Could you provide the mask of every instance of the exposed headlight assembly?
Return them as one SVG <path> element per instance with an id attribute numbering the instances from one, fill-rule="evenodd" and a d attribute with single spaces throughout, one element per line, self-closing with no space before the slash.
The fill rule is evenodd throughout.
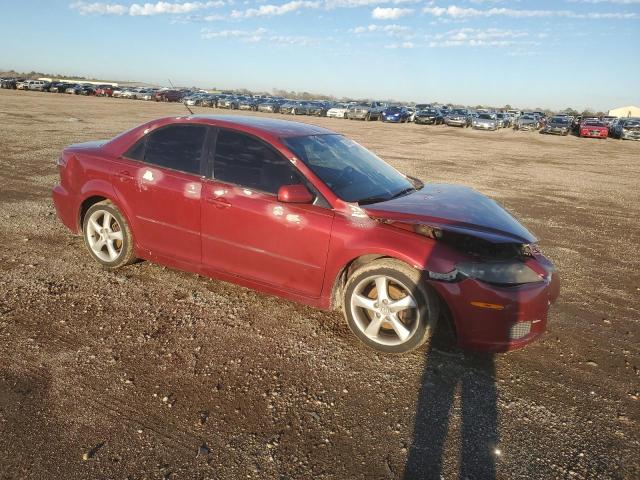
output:
<path id="1" fill-rule="evenodd" d="M 458 272 L 467 277 L 483 281 L 488 283 L 506 285 L 513 285 L 539 282 L 543 280 L 543 277 L 521 262 L 483 262 L 479 263 L 473 262 L 463 262 L 455 266 Z"/>

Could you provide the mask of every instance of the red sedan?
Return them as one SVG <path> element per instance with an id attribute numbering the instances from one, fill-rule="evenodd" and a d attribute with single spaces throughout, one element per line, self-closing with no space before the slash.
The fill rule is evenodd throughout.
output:
<path id="1" fill-rule="evenodd" d="M 257 117 L 195 115 L 154 120 L 106 141 L 75 144 L 64 150 L 58 162 L 61 182 L 52 190 L 58 216 L 72 232 L 83 235 L 89 253 L 108 270 L 122 267 L 139 258 L 239 284 L 324 309 L 342 309 L 350 328 L 364 343 L 380 351 L 400 353 L 417 348 L 428 340 L 438 318 L 452 322 L 459 346 L 483 350 L 504 351 L 526 345 L 544 333 L 549 306 L 559 295 L 558 277 L 551 262 L 537 249 L 535 237 L 496 202 L 469 188 L 458 185 L 426 184 L 400 173 L 351 139 L 317 126 Z"/>
<path id="2" fill-rule="evenodd" d="M 582 122 L 580 126 L 580 137 L 602 138 L 606 139 L 608 137 L 609 129 L 608 125 L 602 121 L 596 120 L 587 120 Z"/>

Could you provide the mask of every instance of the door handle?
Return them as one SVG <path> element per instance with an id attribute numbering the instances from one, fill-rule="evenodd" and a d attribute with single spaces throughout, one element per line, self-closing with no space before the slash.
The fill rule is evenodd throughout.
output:
<path id="1" fill-rule="evenodd" d="M 227 208 L 231 207 L 231 203 L 229 201 L 222 197 L 207 197 L 207 202 L 216 206 L 216 208 Z"/>

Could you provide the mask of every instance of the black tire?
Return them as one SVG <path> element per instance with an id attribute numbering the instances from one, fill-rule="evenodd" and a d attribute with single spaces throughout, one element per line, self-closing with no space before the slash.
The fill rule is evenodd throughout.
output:
<path id="1" fill-rule="evenodd" d="M 426 283 L 420 272 L 406 264 L 394 259 L 386 258 L 371 262 L 360 267 L 351 274 L 346 283 L 342 303 L 343 311 L 350 329 L 365 345 L 380 352 L 397 354 L 409 352 L 422 346 L 429 340 L 438 318 L 439 312 L 439 301 L 437 295 Z M 405 327 L 409 327 L 410 335 L 404 340 L 400 340 L 399 336 L 392 332 L 396 329 L 383 326 L 391 323 L 381 320 L 382 324 L 376 337 L 383 340 L 377 341 L 366 335 L 361 326 L 360 319 L 370 319 L 373 324 L 374 320 L 370 315 L 371 310 L 352 305 L 351 300 L 353 296 L 357 294 L 362 285 L 380 276 L 388 277 L 390 286 L 395 284 L 401 288 L 397 290 L 408 289 L 417 306 L 411 309 L 413 313 L 413 318 L 408 320 L 410 325 L 406 324 L 404 319 L 400 319 Z M 401 343 L 391 344 L 385 344 L 386 339 L 392 338 L 395 334 Z M 397 313 L 407 312 L 407 309 Z"/>
<path id="2" fill-rule="evenodd" d="M 132 263 L 136 260 L 134 252 L 134 243 L 132 234 L 127 221 L 118 208 L 109 199 L 92 205 L 87 211 L 84 216 L 82 224 L 83 239 L 89 252 L 94 259 L 108 270 L 115 270 Z M 116 223 L 110 222 L 111 226 L 119 228 L 112 231 L 116 232 L 122 232 L 122 239 L 118 246 L 118 240 L 114 240 L 114 244 L 118 253 L 117 257 L 109 261 L 102 258 L 96 254 L 90 242 L 91 230 L 89 227 L 89 221 L 95 215 L 99 215 L 99 212 L 105 212 L 109 214 Z"/>

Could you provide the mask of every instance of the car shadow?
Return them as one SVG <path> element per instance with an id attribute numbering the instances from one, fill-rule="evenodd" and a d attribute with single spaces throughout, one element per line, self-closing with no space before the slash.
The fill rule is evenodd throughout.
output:
<path id="1" fill-rule="evenodd" d="M 426 360 L 417 400 L 412 443 L 409 449 L 404 471 L 403 479 L 440 479 L 445 477 L 445 460 L 454 463 L 447 471 L 455 468 L 455 458 L 459 458 L 459 479 L 476 479 L 489 480 L 496 477 L 495 461 L 498 451 L 497 392 L 495 381 L 495 363 L 493 354 L 468 354 L 440 348 L 438 327 L 426 352 Z M 459 450 L 458 454 L 448 451 L 455 448 Z"/>

